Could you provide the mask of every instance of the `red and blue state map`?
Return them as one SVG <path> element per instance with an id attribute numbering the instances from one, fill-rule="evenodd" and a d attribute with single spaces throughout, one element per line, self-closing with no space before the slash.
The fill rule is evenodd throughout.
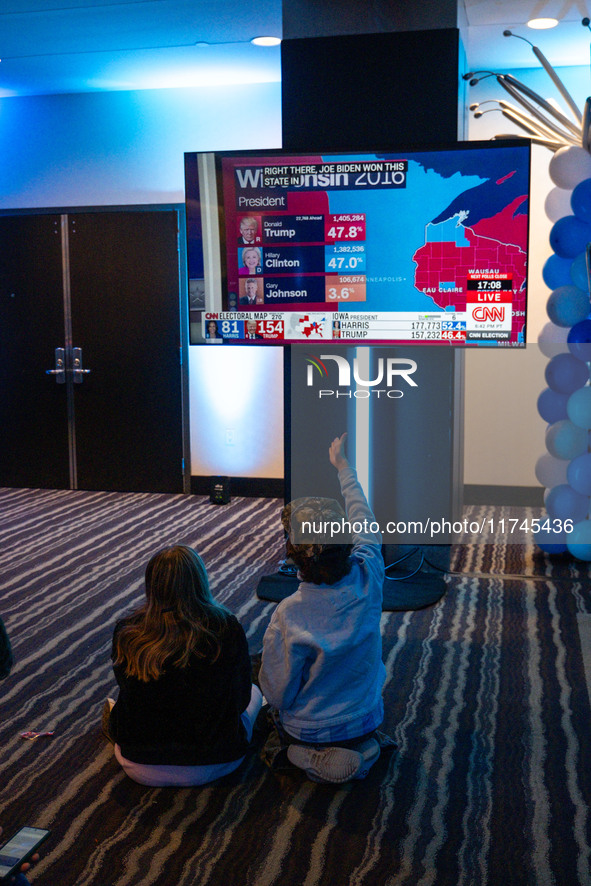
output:
<path id="1" fill-rule="evenodd" d="M 489 218 L 481 218 L 470 226 L 468 214 L 460 211 L 449 220 L 428 224 L 425 229 L 425 243 L 418 248 L 412 257 L 416 267 L 414 283 L 416 288 L 431 298 L 438 309 L 464 311 L 470 298 L 467 288 L 467 282 L 472 275 L 494 275 L 498 277 L 508 276 L 511 281 L 513 312 L 524 311 L 526 296 L 525 284 L 527 255 L 523 245 L 527 243 L 527 216 L 518 210 L 527 199 L 527 195 L 520 195 L 499 212 Z"/>

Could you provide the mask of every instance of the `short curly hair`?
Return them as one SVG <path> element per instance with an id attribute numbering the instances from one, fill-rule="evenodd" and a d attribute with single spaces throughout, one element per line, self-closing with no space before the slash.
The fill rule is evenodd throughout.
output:
<path id="1" fill-rule="evenodd" d="M 338 542 L 332 541 L 332 535 L 326 532 L 327 524 L 336 523 L 342 526 L 346 515 L 337 500 L 318 497 L 305 497 L 290 502 L 283 508 L 281 516 L 282 524 L 287 534 L 286 551 L 287 555 L 296 565 L 303 580 L 311 583 L 333 585 L 339 581 L 350 572 L 351 566 L 350 556 L 352 545 L 342 533 Z"/>

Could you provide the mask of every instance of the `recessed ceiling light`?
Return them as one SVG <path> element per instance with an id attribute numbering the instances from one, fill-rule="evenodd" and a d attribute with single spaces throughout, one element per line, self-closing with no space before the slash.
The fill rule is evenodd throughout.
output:
<path id="1" fill-rule="evenodd" d="M 273 36 L 260 36 L 252 39 L 251 43 L 258 46 L 275 46 L 281 44 L 281 38 Z"/>
<path id="2" fill-rule="evenodd" d="M 559 22 L 554 18 L 535 18 L 527 22 L 527 25 L 529 28 L 541 30 L 545 29 L 549 29 L 557 26 Z"/>

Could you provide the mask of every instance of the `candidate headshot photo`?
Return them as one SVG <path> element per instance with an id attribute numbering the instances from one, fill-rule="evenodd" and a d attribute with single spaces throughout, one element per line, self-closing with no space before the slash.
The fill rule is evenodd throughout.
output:
<path id="1" fill-rule="evenodd" d="M 263 283 L 261 279 L 249 278 L 243 281 L 240 281 L 240 297 L 239 302 L 241 305 L 264 304 Z"/>
<path id="2" fill-rule="evenodd" d="M 240 221 L 239 226 L 238 245 L 253 245 L 260 241 L 260 236 L 258 235 L 259 225 L 257 218 L 250 216 L 245 216 Z"/>
<path id="3" fill-rule="evenodd" d="M 248 319 L 245 324 L 245 339 L 261 339 L 264 337 L 257 332 L 257 321 L 253 319 Z"/>
<path id="4" fill-rule="evenodd" d="M 239 251 L 239 275 L 256 275 L 262 273 L 262 250 L 257 247 L 247 247 Z"/>
<path id="5" fill-rule="evenodd" d="M 206 339 L 221 339 L 222 337 L 218 329 L 218 323 L 214 320 L 208 320 L 206 327 Z"/>

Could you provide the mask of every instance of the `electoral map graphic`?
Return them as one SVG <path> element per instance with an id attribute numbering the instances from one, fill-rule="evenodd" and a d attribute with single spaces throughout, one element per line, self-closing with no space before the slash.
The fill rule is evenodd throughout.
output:
<path id="1" fill-rule="evenodd" d="M 415 155 L 409 160 L 405 188 L 379 193 L 331 192 L 328 196 L 330 211 L 336 213 L 366 211 L 365 249 L 367 297 L 362 310 L 430 311 L 434 308 L 446 311 L 466 311 L 469 274 L 511 274 L 514 309 L 524 310 L 525 301 L 528 219 L 528 174 L 519 155 L 520 149 L 509 150 L 501 157 L 496 152 L 476 151 L 470 164 L 465 163 L 465 152 L 459 169 L 449 159 L 430 155 Z"/>

